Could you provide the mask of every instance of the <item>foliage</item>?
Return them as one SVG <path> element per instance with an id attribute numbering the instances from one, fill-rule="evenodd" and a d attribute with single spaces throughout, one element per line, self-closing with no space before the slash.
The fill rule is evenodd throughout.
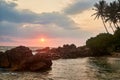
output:
<path id="1" fill-rule="evenodd" d="M 120 28 L 119 28 L 115 31 L 114 36 L 114 43 L 115 51 L 120 51 Z"/>
<path id="2" fill-rule="evenodd" d="M 104 21 L 105 17 L 104 15 L 107 5 L 106 1 L 102 0 L 101 2 L 100 0 L 98 4 L 97 2 L 94 6 L 95 8 L 93 9 L 97 12 L 96 13 L 92 14 L 96 16 L 95 19 L 97 19 L 101 18 L 104 26 L 107 33 L 109 33 L 107 28 L 105 24 L 105 19 Z"/>
<path id="3" fill-rule="evenodd" d="M 95 15 L 95 19 L 97 19 L 101 18 L 102 20 L 107 33 L 102 33 L 98 35 L 95 37 L 93 37 L 87 40 L 86 42 L 86 46 L 90 48 L 93 53 L 94 56 L 97 56 L 106 55 L 110 53 L 112 51 L 120 50 L 120 30 L 119 26 L 120 20 L 120 0 L 113 1 L 109 3 L 108 4 L 105 0 L 101 0 L 97 3 L 95 3 L 94 8 L 93 10 L 97 11 L 92 15 Z M 109 34 L 106 24 L 106 23 L 110 23 L 109 24 L 114 33 L 113 35 L 111 34 Z M 114 29 L 113 27 L 114 25 Z"/>
<path id="4" fill-rule="evenodd" d="M 118 26 L 119 27 L 118 23 L 120 22 L 120 0 L 115 1 L 108 3 L 104 0 L 101 0 L 97 3 L 95 3 L 93 11 L 94 9 L 96 12 L 97 13 L 92 14 L 96 16 L 95 19 L 99 19 L 100 16 L 102 20 L 105 28 L 108 34 L 108 30 L 105 24 L 105 23 L 109 23 L 110 26 L 114 33 L 114 30 L 112 26 L 113 25 L 116 30 Z"/>
<path id="5" fill-rule="evenodd" d="M 112 47 L 113 41 L 113 35 L 108 33 L 102 33 L 100 34 L 95 37 L 93 37 L 87 40 L 86 42 L 86 46 L 90 48 L 92 51 L 94 56 L 97 56 L 108 55 L 109 53 L 108 49 L 111 47 Z"/>
<path id="6" fill-rule="evenodd" d="M 120 53 L 120 28 L 117 28 L 117 29 L 113 35 L 111 34 L 105 33 L 101 33 L 95 37 L 93 37 L 87 40 L 86 42 L 86 46 L 90 48 L 94 56 L 99 56 L 106 55 L 114 51 L 114 52 L 118 51 L 117 52 L 119 51 Z"/>

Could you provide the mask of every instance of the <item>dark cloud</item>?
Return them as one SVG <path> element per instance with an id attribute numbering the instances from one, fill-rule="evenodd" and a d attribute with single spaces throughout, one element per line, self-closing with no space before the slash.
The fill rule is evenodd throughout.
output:
<path id="1" fill-rule="evenodd" d="M 27 25 L 26 27 L 23 27 L 23 24 L 19 24 L 7 22 L 0 22 L 0 37 L 3 36 L 7 36 L 11 37 L 20 38 L 30 39 L 35 38 L 41 35 L 45 35 L 49 37 L 50 38 L 83 38 L 87 36 L 88 36 L 89 32 L 88 32 L 81 30 L 77 29 L 79 30 L 71 30 L 63 29 L 58 27 L 54 27 L 54 29 L 52 26 L 46 27 L 42 25 L 37 25 L 36 27 L 36 24 Z"/>
<path id="2" fill-rule="evenodd" d="M 3 36 L 17 37 L 18 38 L 19 37 L 24 38 L 28 38 L 32 37 L 38 33 L 35 33 L 37 29 L 35 28 L 30 28 L 24 29 L 22 26 L 22 24 L 15 23 L 3 21 L 1 22 L 0 23 L 0 37 Z"/>
<path id="3" fill-rule="evenodd" d="M 60 27 L 67 29 L 75 29 L 77 28 L 75 23 L 72 19 L 67 16 L 63 14 L 57 13 L 59 12 L 47 13 L 37 14 L 28 10 L 17 10 L 16 8 L 17 4 L 9 2 L 6 2 L 2 0 L 0 2 L 0 21 L 5 21 L 17 23 L 27 23 L 40 24 L 44 24 L 42 25 L 49 24 L 54 24 Z"/>
<path id="4" fill-rule="evenodd" d="M 71 4 L 63 10 L 64 12 L 65 13 L 71 15 L 78 14 L 92 7 L 95 1 L 96 0 L 77 0 L 75 3 Z"/>
<path id="5" fill-rule="evenodd" d="M 71 18 L 64 14 L 56 12 L 49 13 L 45 13 L 37 14 L 28 10 L 20 10 L 16 9 L 17 4 L 9 2 L 6 2 L 2 0 L 0 0 L 0 41 L 3 42 L 13 42 L 12 37 L 17 38 L 31 39 L 36 38 L 36 36 L 42 35 L 46 35 L 51 38 L 85 38 L 91 33 L 78 29 L 78 27 L 76 25 L 76 24 Z M 27 25 L 26 27 L 26 24 L 30 24 L 32 25 Z M 7 36 L 9 37 L 4 37 Z"/>
<path id="6" fill-rule="evenodd" d="M 18 31 L 17 28 L 17 24 L 15 24 L 4 22 L 0 22 L 0 36 L 8 36 L 12 34 L 13 35 L 19 34 L 16 32 Z"/>
<path id="7" fill-rule="evenodd" d="M 36 14 L 28 10 L 18 10 L 15 8 L 17 5 L 17 4 L 10 2 L 6 2 L 2 0 L 0 2 L 0 21 L 5 21 L 18 23 L 27 22 L 33 22 L 33 19 L 34 21 L 37 17 Z"/>
<path id="8" fill-rule="evenodd" d="M 78 29 L 78 27 L 76 27 L 76 23 L 71 19 L 65 15 L 63 14 L 61 14 L 57 12 L 52 12 L 54 13 L 42 13 L 39 17 L 40 20 L 37 22 L 35 23 L 46 24 L 55 24 L 66 29 Z"/>

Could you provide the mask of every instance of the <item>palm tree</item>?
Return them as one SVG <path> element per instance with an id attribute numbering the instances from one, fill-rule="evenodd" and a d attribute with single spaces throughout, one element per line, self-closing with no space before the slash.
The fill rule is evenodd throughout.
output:
<path id="1" fill-rule="evenodd" d="M 94 5 L 95 9 L 92 9 L 96 11 L 96 13 L 95 13 L 91 16 L 96 15 L 95 19 L 99 19 L 101 17 L 103 24 L 107 33 L 109 33 L 106 25 L 105 24 L 105 10 L 108 4 L 107 5 L 106 1 L 103 0 L 99 1 L 99 3 L 97 3 Z"/>
<path id="2" fill-rule="evenodd" d="M 118 6 L 117 10 L 117 14 L 118 24 L 120 21 L 120 0 L 118 0 L 117 4 Z"/>
<path id="3" fill-rule="evenodd" d="M 117 16 L 118 6 L 116 1 L 114 1 L 110 3 L 106 8 L 105 13 L 105 18 L 106 16 L 105 22 L 109 22 L 108 21 L 112 23 L 113 23 L 114 26 L 117 30 L 118 24 L 117 25 L 118 21 Z"/>

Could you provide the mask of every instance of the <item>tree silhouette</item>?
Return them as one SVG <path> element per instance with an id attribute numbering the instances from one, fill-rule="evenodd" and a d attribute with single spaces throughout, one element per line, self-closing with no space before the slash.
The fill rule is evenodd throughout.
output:
<path id="1" fill-rule="evenodd" d="M 105 23 L 105 12 L 107 5 L 106 1 L 102 0 L 103 1 L 99 1 L 99 3 L 97 3 L 93 6 L 96 8 L 92 9 L 96 11 L 97 12 L 92 15 L 93 17 L 95 15 L 96 16 L 95 19 L 99 19 L 101 17 L 103 24 L 107 33 L 109 33 L 107 27 Z"/>
<path id="2" fill-rule="evenodd" d="M 114 1 L 110 3 L 106 8 L 105 12 L 106 16 L 105 14 L 106 20 L 106 22 L 110 21 L 110 25 L 112 22 L 113 24 L 117 30 L 118 24 L 117 25 L 118 21 L 117 16 L 118 9 L 117 11 L 118 6 L 116 1 Z"/>
<path id="3" fill-rule="evenodd" d="M 95 19 L 99 19 L 101 17 L 102 20 L 107 33 L 108 33 L 108 30 L 106 25 L 105 24 L 105 23 L 109 23 L 110 26 L 114 33 L 115 31 L 112 26 L 113 24 L 116 30 L 118 30 L 116 29 L 120 26 L 118 25 L 120 22 L 120 0 L 114 1 L 109 3 L 109 4 L 105 2 L 107 1 L 101 0 L 97 3 L 95 3 L 94 8 L 95 6 L 94 11 L 95 9 L 96 13 L 92 14 L 96 16 Z"/>

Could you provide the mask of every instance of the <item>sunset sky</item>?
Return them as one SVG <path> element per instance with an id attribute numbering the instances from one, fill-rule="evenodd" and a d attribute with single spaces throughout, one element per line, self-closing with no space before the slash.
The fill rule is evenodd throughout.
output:
<path id="1" fill-rule="evenodd" d="M 90 16 L 95 12 L 92 9 L 94 4 L 100 0 L 0 0 L 0 46 L 17 46 L 21 45 L 30 46 L 39 46 L 44 47 L 48 46 L 53 47 L 61 46 L 64 44 L 71 44 L 73 43 L 79 46 L 85 45 L 85 41 L 89 38 L 96 35 L 101 32 L 105 32 L 105 30 L 101 21 L 102 20 L 95 20 L 93 19 L 95 18 Z M 108 1 L 114 1 L 112 0 L 105 0 Z"/>

